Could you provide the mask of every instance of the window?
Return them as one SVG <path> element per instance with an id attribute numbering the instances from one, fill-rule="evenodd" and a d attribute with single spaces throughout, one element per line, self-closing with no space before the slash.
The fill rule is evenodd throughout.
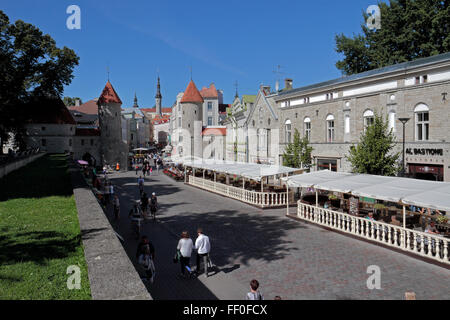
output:
<path id="1" fill-rule="evenodd" d="M 304 103 L 306 104 L 310 102 L 310 98 L 309 97 L 305 97 L 304 99 Z"/>
<path id="2" fill-rule="evenodd" d="M 252 126 L 255 127 L 255 120 L 252 121 Z"/>
<path id="3" fill-rule="evenodd" d="M 178 120 L 178 126 L 181 127 L 181 117 L 179 117 Z"/>
<path id="4" fill-rule="evenodd" d="M 418 104 L 420 105 L 417 105 L 414 111 L 415 112 L 416 130 L 416 140 L 419 141 L 428 141 L 429 139 L 429 109 L 427 105 L 423 104 Z"/>
<path id="5" fill-rule="evenodd" d="M 366 131 L 367 127 L 368 127 L 374 123 L 374 114 L 372 110 L 368 110 L 363 113 L 364 122 L 364 132 Z"/>
<path id="6" fill-rule="evenodd" d="M 81 139 L 81 145 L 84 146 L 84 139 Z"/>
<path id="7" fill-rule="evenodd" d="M 344 122 L 344 132 L 345 134 L 349 134 L 350 132 L 350 117 L 349 115 L 345 115 Z"/>
<path id="8" fill-rule="evenodd" d="M 69 146 L 72 146 L 72 139 L 69 139 Z"/>
<path id="9" fill-rule="evenodd" d="M 326 96 L 326 100 L 332 100 L 333 98 L 333 93 L 327 93 Z"/>
<path id="10" fill-rule="evenodd" d="M 183 141 L 183 137 L 181 134 L 179 137 L 179 142 L 182 142 Z"/>
<path id="11" fill-rule="evenodd" d="M 269 127 L 271 124 L 271 119 L 269 117 L 268 122 Z"/>
<path id="12" fill-rule="evenodd" d="M 208 111 L 212 111 L 212 102 L 208 102 L 207 106 L 208 110 Z"/>
<path id="13" fill-rule="evenodd" d="M 44 131 L 46 130 L 46 127 L 43 127 L 41 128 L 43 132 Z"/>
<path id="14" fill-rule="evenodd" d="M 93 146 L 94 145 L 94 141 L 92 138 L 90 141 L 90 145 Z"/>
<path id="15" fill-rule="evenodd" d="M 329 115 L 326 120 L 327 122 L 327 142 L 330 143 L 334 142 L 335 138 L 335 130 L 334 121 L 334 117 L 333 115 Z"/>
<path id="16" fill-rule="evenodd" d="M 46 139 L 42 139 L 41 142 L 42 146 L 44 146 L 45 148 L 46 144 Z"/>
<path id="17" fill-rule="evenodd" d="M 422 75 L 424 76 L 417 76 L 415 79 L 415 83 L 416 85 L 421 84 L 427 83 L 428 78 L 427 75 Z"/>
<path id="18" fill-rule="evenodd" d="M 305 136 L 309 142 L 310 140 L 311 142 L 311 120 L 308 116 L 306 119 L 305 117 L 304 124 L 305 132 Z"/>
<path id="19" fill-rule="evenodd" d="M 212 117 L 208 117 L 208 126 L 212 126 L 213 125 L 213 121 Z"/>
<path id="20" fill-rule="evenodd" d="M 292 131 L 292 124 L 290 120 L 287 120 L 285 123 L 285 142 L 287 143 L 291 143 Z"/>
<path id="21" fill-rule="evenodd" d="M 131 140 L 134 140 L 134 136 L 132 132 L 131 135 Z M 83 141 L 82 139 L 82 143 L 83 145 Z"/>
<path id="22" fill-rule="evenodd" d="M 396 132 L 396 112 L 394 111 L 390 111 L 388 117 L 388 129 L 391 130 L 393 131 L 391 132 Z"/>

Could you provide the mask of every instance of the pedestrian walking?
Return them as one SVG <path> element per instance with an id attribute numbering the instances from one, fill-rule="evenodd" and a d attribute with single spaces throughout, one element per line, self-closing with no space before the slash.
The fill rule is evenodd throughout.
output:
<path id="1" fill-rule="evenodd" d="M 190 259 L 193 249 L 193 242 L 189 235 L 187 231 L 183 231 L 182 234 L 177 246 L 177 249 L 180 253 L 179 258 L 181 270 L 181 277 L 185 277 L 186 270 L 186 266 L 190 268 Z"/>
<path id="2" fill-rule="evenodd" d="M 153 245 L 149 239 L 145 235 L 143 235 L 137 249 L 136 256 L 138 263 L 142 266 L 146 273 L 147 278 L 152 284 L 155 276 L 155 268 L 154 264 L 155 254 L 155 249 Z"/>
<path id="3" fill-rule="evenodd" d="M 210 245 L 209 237 L 203 234 L 203 232 L 202 228 L 198 228 L 197 231 L 198 236 L 195 243 L 195 249 L 197 250 L 196 261 L 197 266 L 196 271 L 197 274 L 200 274 L 201 264 L 201 260 L 203 260 L 205 273 L 205 277 L 208 277 L 208 254 L 209 256 L 211 246 Z"/>
<path id="4" fill-rule="evenodd" d="M 259 286 L 259 282 L 256 280 L 254 279 L 250 281 L 250 287 L 251 291 L 247 293 L 246 298 L 246 300 L 264 300 L 264 298 L 261 292 L 258 291 Z"/>
<path id="5" fill-rule="evenodd" d="M 114 205 L 114 217 L 115 221 L 121 220 L 120 219 L 120 203 L 119 198 L 116 194 L 114 197 L 113 207 Z"/>
<path id="6" fill-rule="evenodd" d="M 151 166 L 150 167 L 149 169 L 150 175 L 152 175 L 153 170 Z"/>
<path id="7" fill-rule="evenodd" d="M 158 203 L 157 199 L 156 194 L 157 193 L 153 192 L 151 198 L 149 202 L 150 210 L 151 214 L 153 218 L 153 220 L 156 220 L 156 212 L 158 208 Z"/>
<path id="8" fill-rule="evenodd" d="M 138 163 L 135 164 L 135 169 L 136 175 L 138 175 L 139 167 Z"/>
<path id="9" fill-rule="evenodd" d="M 109 197 L 108 202 L 112 201 L 112 200 L 114 197 L 114 188 L 113 184 L 109 182 L 108 184 L 109 186 L 109 191 L 108 189 L 109 195 Z"/>
<path id="10" fill-rule="evenodd" d="M 144 184 L 145 182 L 143 177 L 141 175 L 138 179 L 138 185 L 140 193 L 140 197 L 144 191 Z"/>

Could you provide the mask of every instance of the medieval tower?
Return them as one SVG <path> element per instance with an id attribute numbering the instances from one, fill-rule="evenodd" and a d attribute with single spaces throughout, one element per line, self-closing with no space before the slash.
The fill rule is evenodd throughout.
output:
<path id="1" fill-rule="evenodd" d="M 102 165 L 107 164 L 114 168 L 117 162 L 123 170 L 127 168 L 127 146 L 122 139 L 121 114 L 121 108 L 122 102 L 109 81 L 109 79 L 102 93 L 97 102 L 98 107 L 100 134 L 100 152 Z"/>
<path id="2" fill-rule="evenodd" d="M 195 157 L 202 158 L 202 133 L 203 125 L 202 118 L 203 98 L 192 80 L 191 79 L 186 89 L 180 102 L 182 113 L 182 128 L 184 133 L 183 138 L 184 145 L 183 150 L 185 150 L 184 155 L 187 157 L 191 156 Z"/>
<path id="3" fill-rule="evenodd" d="M 156 111 L 156 115 L 162 117 L 162 96 L 160 90 L 160 79 L 158 75 L 157 86 L 157 92 L 155 97 Z"/>

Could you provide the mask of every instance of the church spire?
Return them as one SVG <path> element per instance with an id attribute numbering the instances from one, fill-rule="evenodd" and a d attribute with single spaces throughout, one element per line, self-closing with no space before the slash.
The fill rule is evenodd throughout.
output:
<path id="1" fill-rule="evenodd" d="M 157 92 L 155 97 L 156 113 L 157 115 L 162 116 L 162 96 L 160 90 L 160 79 L 158 74 L 157 88 Z"/>
<path id="2" fill-rule="evenodd" d="M 132 107 L 138 108 L 138 101 L 137 96 L 135 91 L 134 102 L 134 106 Z"/>
<path id="3" fill-rule="evenodd" d="M 160 79 L 158 75 L 157 86 L 157 92 L 155 98 L 157 98 L 161 99 L 162 97 L 160 90 Z"/>

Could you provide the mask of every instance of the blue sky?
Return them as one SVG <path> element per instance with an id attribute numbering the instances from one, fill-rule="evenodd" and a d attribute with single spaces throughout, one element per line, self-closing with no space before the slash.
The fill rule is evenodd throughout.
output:
<path id="1" fill-rule="evenodd" d="M 132 106 L 135 91 L 141 107 L 153 107 L 156 88 L 157 69 L 160 73 L 164 106 L 171 106 L 176 99 L 177 93 L 185 89 L 190 79 L 190 66 L 192 66 L 193 79 L 199 89 L 214 82 L 217 88 L 224 90 L 224 103 L 231 103 L 235 93 L 235 81 L 239 84 L 239 94 L 256 94 L 261 83 L 275 86 L 276 76 L 273 72 L 277 65 L 281 65 L 282 79 L 287 77 L 293 78 L 296 87 L 340 77 L 341 73 L 336 69 L 335 64 L 340 58 L 335 51 L 335 35 L 339 33 L 350 35 L 360 32 L 363 21 L 362 13 L 369 5 L 376 4 L 377 0 L 315 1 L 286 0 L 270 1 L 231 0 L 221 1 L 193 0 L 189 1 L 167 0 L 125 1 L 43 0 L 37 1 L 3 0 L 0 8 L 14 21 L 20 19 L 33 24 L 52 36 L 60 47 L 66 46 L 74 50 L 80 58 L 80 64 L 75 69 L 73 82 L 64 90 L 66 96 L 79 96 L 85 101 L 99 96 L 107 80 L 107 65 L 110 71 L 110 80 L 124 103 L 123 107 Z M 81 30 L 70 30 L 66 28 L 67 6 L 77 4 L 81 9 Z M 283 79 L 279 87 L 285 86 Z"/>

